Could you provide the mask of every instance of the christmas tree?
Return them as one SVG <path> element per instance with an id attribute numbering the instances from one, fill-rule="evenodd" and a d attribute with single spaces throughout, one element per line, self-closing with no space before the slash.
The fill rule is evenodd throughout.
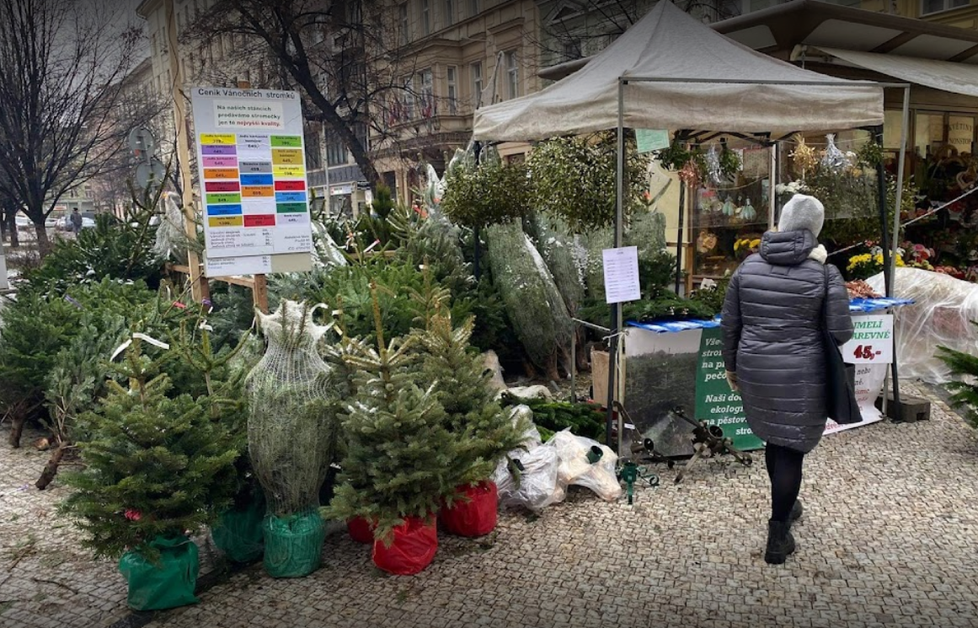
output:
<path id="1" fill-rule="evenodd" d="M 360 517 L 375 523 L 374 536 L 390 544 L 392 530 L 408 517 L 425 518 L 437 511 L 443 496 L 451 491 L 459 463 L 457 440 L 446 428 L 446 415 L 433 388 L 422 389 L 416 383 L 416 375 L 411 368 L 410 338 L 403 342 L 395 338 L 386 345 L 382 328 L 376 284 L 371 284 L 376 332 L 376 348 L 365 343 L 357 343 L 358 350 L 348 355 L 346 360 L 357 370 L 353 377 L 356 390 L 353 400 L 345 405 L 344 427 L 347 434 L 347 453 L 336 494 L 329 507 L 323 510 L 326 516 L 347 520 Z"/>
<path id="2" fill-rule="evenodd" d="M 950 382 L 945 386 L 953 393 L 951 397 L 952 405 L 966 409 L 966 418 L 974 427 L 978 427 L 978 386 L 974 383 L 978 374 L 978 356 L 954 350 L 940 345 L 937 353 L 938 357 L 950 368 L 953 375 L 958 376 L 965 376 L 966 381 L 956 381 Z"/>
<path id="3" fill-rule="evenodd" d="M 509 451 L 518 448 L 529 425 L 527 421 L 513 422 L 495 399 L 495 393 L 489 385 L 491 373 L 486 370 L 480 356 L 471 352 L 469 341 L 473 330 L 474 318 L 470 317 L 459 327 L 454 327 L 449 310 L 442 308 L 428 321 L 427 330 L 416 332 L 415 337 L 423 352 L 419 375 L 423 385 L 430 386 L 440 401 L 446 414 L 446 425 L 457 441 L 456 476 L 452 478 L 452 485 L 457 487 L 475 483 L 490 477 L 498 461 Z"/>
<path id="4" fill-rule="evenodd" d="M 158 552 L 148 544 L 157 538 L 173 539 L 210 523 L 216 514 L 228 506 L 236 489 L 234 462 L 238 456 L 226 427 L 212 418 L 213 398 L 205 396 L 196 399 L 186 393 L 167 398 L 172 383 L 166 373 L 158 373 L 158 364 L 142 353 L 139 338 L 134 338 L 117 373 L 128 380 L 128 388 L 109 380 L 109 393 L 96 411 L 83 414 L 78 421 L 92 440 L 79 445 L 85 467 L 83 471 L 67 475 L 66 480 L 75 490 L 63 504 L 63 510 L 78 519 L 79 525 L 87 534 L 85 544 L 99 556 L 115 557 L 130 549 L 137 550 L 151 560 Z"/>

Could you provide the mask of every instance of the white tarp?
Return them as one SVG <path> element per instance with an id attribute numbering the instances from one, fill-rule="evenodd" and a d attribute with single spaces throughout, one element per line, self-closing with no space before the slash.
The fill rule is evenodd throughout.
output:
<path id="1" fill-rule="evenodd" d="M 847 81 L 805 70 L 761 54 L 715 32 L 666 0 L 661 0 L 656 7 L 580 70 L 534 94 L 482 108 L 475 112 L 474 135 L 477 140 L 525 141 L 618 128 L 618 77 L 675 78 L 677 82 L 631 82 L 624 88 L 624 126 L 629 128 L 688 129 L 715 131 L 765 132 L 815 131 L 879 125 L 883 122 L 883 89 L 874 83 Z M 782 81 L 813 83 L 817 85 L 759 85 L 750 81 Z M 847 82 L 845 86 L 816 84 Z M 711 81 L 691 84 L 688 79 Z M 745 83 L 720 83 L 732 80 Z"/>
<path id="2" fill-rule="evenodd" d="M 952 62 L 912 57 L 818 47 L 819 50 L 860 67 L 902 80 L 948 92 L 978 97 L 978 66 Z"/>

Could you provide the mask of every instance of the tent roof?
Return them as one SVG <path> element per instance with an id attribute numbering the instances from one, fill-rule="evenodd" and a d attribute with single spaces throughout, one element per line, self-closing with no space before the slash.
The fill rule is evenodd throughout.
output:
<path id="1" fill-rule="evenodd" d="M 477 140 L 525 141 L 618 128 L 618 77 L 676 79 L 672 82 L 629 81 L 624 87 L 624 126 L 629 128 L 686 129 L 759 133 L 819 130 L 873 126 L 883 123 L 883 89 L 876 83 L 846 81 L 805 70 L 754 51 L 719 34 L 665 0 L 660 0 L 654 9 L 577 72 L 533 94 L 479 109 L 475 112 L 474 135 Z M 764 84 L 774 81 L 796 84 Z"/>
<path id="2" fill-rule="evenodd" d="M 851 64 L 902 80 L 948 92 L 978 97 L 978 65 L 897 55 L 837 49 L 819 46 L 819 50 Z"/>

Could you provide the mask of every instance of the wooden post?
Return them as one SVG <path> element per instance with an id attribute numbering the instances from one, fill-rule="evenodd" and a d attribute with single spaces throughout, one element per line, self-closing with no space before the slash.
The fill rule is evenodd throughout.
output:
<path id="1" fill-rule="evenodd" d="M 264 274 L 255 274 L 253 281 L 253 295 L 254 305 L 263 313 L 267 314 L 269 309 L 268 304 L 268 295 L 266 277 Z"/>
<path id="2" fill-rule="evenodd" d="M 184 216 L 184 226 L 187 236 L 193 241 L 197 241 L 197 234 L 194 205 L 192 175 L 190 167 L 190 158 L 185 97 L 182 91 L 184 80 L 178 54 L 178 41 L 176 19 L 173 0 L 165 0 L 165 8 L 167 27 L 167 42 L 169 67 L 172 83 L 172 93 L 174 108 L 174 121 L 176 129 L 177 153 L 180 164 L 180 175 L 182 191 L 182 201 Z M 189 279 L 191 283 L 191 294 L 194 302 L 201 302 L 204 297 L 202 282 L 200 262 L 198 254 L 192 250 L 188 250 Z"/>

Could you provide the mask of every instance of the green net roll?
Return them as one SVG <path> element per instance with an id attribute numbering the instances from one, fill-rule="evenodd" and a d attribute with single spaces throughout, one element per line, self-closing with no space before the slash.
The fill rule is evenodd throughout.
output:
<path id="1" fill-rule="evenodd" d="M 265 544 L 264 551 L 264 568 L 269 575 L 276 578 L 303 577 L 315 571 L 320 565 L 322 548 L 325 537 L 324 523 L 317 510 L 284 517 L 269 515 L 264 520 L 263 527 Z"/>

